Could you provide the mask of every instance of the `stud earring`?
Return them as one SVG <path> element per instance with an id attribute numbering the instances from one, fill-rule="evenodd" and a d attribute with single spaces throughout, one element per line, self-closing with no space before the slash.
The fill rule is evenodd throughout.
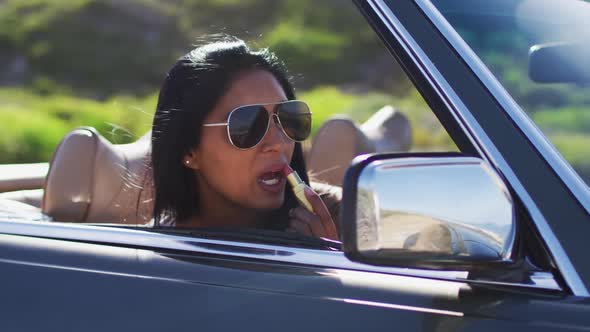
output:
<path id="1" fill-rule="evenodd" d="M 190 164 L 190 161 L 189 160 L 185 160 L 185 164 L 188 165 Z"/>

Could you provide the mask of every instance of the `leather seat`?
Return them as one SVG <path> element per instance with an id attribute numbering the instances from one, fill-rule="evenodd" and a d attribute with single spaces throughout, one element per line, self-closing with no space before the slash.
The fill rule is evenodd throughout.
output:
<path id="1" fill-rule="evenodd" d="M 310 175 L 313 180 L 341 187 L 344 175 L 353 158 L 361 154 L 391 152 L 405 152 L 410 149 L 412 141 L 412 132 L 410 122 L 404 114 L 389 106 L 385 106 L 375 113 L 365 122 L 358 127 L 350 118 L 336 117 L 329 119 L 318 129 L 307 157 L 307 164 Z"/>
<path id="2" fill-rule="evenodd" d="M 45 182 L 46 175 L 49 167 L 49 163 L 28 163 L 26 164 L 8 164 L 0 165 L 0 199 L 6 199 L 20 202 L 40 208 L 43 192 L 42 188 Z"/>
<path id="3" fill-rule="evenodd" d="M 71 222 L 98 222 L 136 224 L 142 224 L 151 220 L 153 191 L 148 167 L 151 133 L 146 134 L 137 141 L 130 144 L 114 145 L 97 133 L 94 128 L 78 128 L 67 134 L 55 151 L 45 183 L 42 207 L 42 211 L 57 220 Z"/>
<path id="4" fill-rule="evenodd" d="M 0 199 L 4 199 L 21 202 L 39 209 L 41 208 L 42 201 L 43 195 L 43 189 L 34 189 L 30 190 L 23 190 L 4 192 L 0 193 Z M 44 185 L 41 183 L 41 187 Z"/>
<path id="5" fill-rule="evenodd" d="M 153 206 L 153 190 L 152 177 L 149 167 L 151 131 L 134 143 L 119 145 L 111 143 L 89 126 L 73 130 L 65 136 L 54 153 L 46 179 L 41 210 L 58 221 L 135 224 L 144 224 L 152 220 Z M 329 120 L 319 129 L 308 155 L 308 169 L 312 172 L 313 188 L 318 191 L 328 206 L 333 216 L 337 216 L 340 188 L 321 185 L 325 183 L 340 186 L 344 172 L 354 157 L 363 153 L 407 150 L 411 143 L 411 129 L 405 116 L 390 107 L 385 107 L 359 127 L 347 118 L 336 118 Z"/>

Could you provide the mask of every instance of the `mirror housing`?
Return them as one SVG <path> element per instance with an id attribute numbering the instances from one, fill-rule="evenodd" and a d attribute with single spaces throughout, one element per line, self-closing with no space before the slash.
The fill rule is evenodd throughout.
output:
<path id="1" fill-rule="evenodd" d="M 483 265 L 512 263 L 512 253 L 516 236 L 516 216 L 512 198 L 502 179 L 483 160 L 458 154 L 446 154 L 421 153 L 415 154 L 391 154 L 359 156 L 354 160 L 345 177 L 342 206 L 342 232 L 343 249 L 347 257 L 353 261 L 377 265 L 448 270 L 460 268 L 465 269 Z"/>
<path id="2" fill-rule="evenodd" d="M 590 46 L 582 43 L 564 43 L 557 43 L 541 44 L 532 46 L 529 51 L 529 78 L 533 81 L 539 83 L 573 83 L 581 85 L 585 85 L 590 83 Z"/>

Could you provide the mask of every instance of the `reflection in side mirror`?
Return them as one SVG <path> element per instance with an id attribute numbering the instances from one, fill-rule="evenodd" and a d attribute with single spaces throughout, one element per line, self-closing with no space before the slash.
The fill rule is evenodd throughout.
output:
<path id="1" fill-rule="evenodd" d="M 529 76 L 532 81 L 539 83 L 574 83 L 584 85 L 590 83 L 590 47 L 585 43 L 551 43 L 531 46 L 529 53 Z"/>
<path id="2" fill-rule="evenodd" d="M 515 210 L 511 197 L 501 178 L 480 159 L 462 156 L 412 157 L 395 158 L 385 155 L 357 157 L 347 174 L 344 185 L 342 239 L 345 253 L 352 260 L 365 263 L 392 266 L 443 269 L 510 262 L 516 233 Z"/>

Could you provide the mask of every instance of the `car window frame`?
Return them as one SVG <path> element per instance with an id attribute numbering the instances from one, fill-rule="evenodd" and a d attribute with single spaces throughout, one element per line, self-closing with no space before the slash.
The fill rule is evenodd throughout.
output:
<path id="1" fill-rule="evenodd" d="M 573 198 L 559 177 L 539 155 L 535 147 L 507 115 L 505 110 L 463 60 L 456 49 L 451 46 L 414 0 L 405 0 L 393 2 L 381 0 L 354 1 L 381 37 L 390 51 L 394 54 L 427 102 L 445 126 L 447 121 L 455 122 L 456 126 L 464 129 L 478 156 L 486 161 L 503 176 L 520 208 L 531 216 L 531 227 L 541 234 L 541 238 L 569 291 L 575 295 L 588 296 L 587 286 L 590 281 L 582 276 L 590 275 L 590 265 L 584 261 L 583 253 L 579 250 L 585 241 L 580 234 L 575 234 L 577 227 L 590 231 L 590 218 L 579 202 Z M 568 225 L 559 224 L 563 219 L 568 219 Z M 536 184 L 535 179 L 544 179 Z M 426 54 L 437 54 L 431 58 Z M 447 112 L 446 117 L 439 114 Z M 449 131 L 452 138 L 454 133 Z"/>
<path id="2" fill-rule="evenodd" d="M 526 113 L 503 86 L 493 73 L 461 37 L 430 0 L 415 0 L 418 5 L 445 38 L 457 51 L 479 79 L 502 106 L 506 113 L 521 130 L 526 137 L 536 148 L 543 157 L 560 177 L 567 187 L 585 209 L 590 214 L 590 188 L 556 148 L 543 133 L 539 127 L 530 119 Z"/>
<path id="3" fill-rule="evenodd" d="M 147 228 L 143 229 L 120 225 L 120 227 L 49 221 L 45 222 L 31 221 L 8 221 L 0 220 L 0 234 L 60 240 L 146 250 L 163 253 L 174 252 L 191 255 L 223 257 L 246 261 L 253 260 L 284 264 L 294 264 L 302 266 L 341 269 L 362 272 L 386 274 L 488 286 L 522 289 L 559 294 L 564 292 L 557 279 L 549 272 L 538 271 L 530 274 L 530 283 L 518 283 L 476 279 L 472 279 L 467 271 L 442 271 L 399 267 L 377 266 L 353 262 L 348 259 L 342 251 L 312 249 L 281 245 L 246 242 L 233 240 L 213 239 L 185 235 L 158 233 Z"/>

